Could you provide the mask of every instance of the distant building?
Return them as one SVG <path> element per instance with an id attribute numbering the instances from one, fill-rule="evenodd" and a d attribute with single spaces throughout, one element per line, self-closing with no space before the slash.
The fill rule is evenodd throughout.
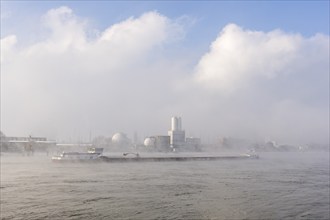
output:
<path id="1" fill-rule="evenodd" d="M 47 152 L 51 149 L 55 149 L 56 145 L 56 141 L 48 140 L 44 137 L 31 137 L 33 136 L 25 137 L 11 137 L 5 136 L 1 131 L 1 151 L 18 151 L 23 152 L 29 155 L 29 154 L 33 154 L 34 151 L 47 151 Z"/>
<path id="2" fill-rule="evenodd" d="M 188 149 L 192 150 L 197 151 L 201 150 L 201 139 L 199 138 L 191 137 L 187 137 L 186 140 L 186 145 Z"/>
<path id="3" fill-rule="evenodd" d="M 144 149 L 151 151 L 169 152 L 170 151 L 201 151 L 201 138 L 191 137 L 186 138 L 185 135 L 185 130 L 182 129 L 182 122 L 181 117 L 176 116 L 171 118 L 171 127 L 167 135 L 152 136 L 148 137 L 144 140 Z"/>
<path id="4" fill-rule="evenodd" d="M 185 132 L 186 131 L 182 130 L 182 124 L 181 117 L 172 117 L 171 120 L 171 130 L 167 132 L 170 138 L 170 143 L 171 147 L 175 148 L 179 148 L 185 145 Z"/>
<path id="5" fill-rule="evenodd" d="M 155 136 L 155 148 L 156 146 L 157 150 L 162 151 L 169 151 L 171 149 L 170 146 L 170 136 Z"/>
<path id="6" fill-rule="evenodd" d="M 144 141 L 144 146 L 148 148 L 148 150 L 153 151 L 162 151 L 162 152 L 166 151 L 170 151 L 172 150 L 170 147 L 170 136 L 163 136 L 159 135 L 161 136 L 155 136 L 147 137 Z"/>

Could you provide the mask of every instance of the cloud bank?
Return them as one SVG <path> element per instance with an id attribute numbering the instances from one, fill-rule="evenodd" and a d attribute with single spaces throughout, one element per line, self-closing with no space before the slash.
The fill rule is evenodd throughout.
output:
<path id="1" fill-rule="evenodd" d="M 179 19 L 171 19 L 154 11 L 145 13 L 138 17 L 130 17 L 103 30 L 95 30 L 91 28 L 88 20 L 75 15 L 71 9 L 66 7 L 49 10 L 40 20 L 45 30 L 44 38 L 38 42 L 25 46 L 20 46 L 20 40 L 14 35 L 1 38 L 1 128 L 6 135 L 36 135 L 59 139 L 88 139 L 89 133 L 109 136 L 118 131 L 126 132 L 130 137 L 136 130 L 141 138 L 148 135 L 165 134 L 170 125 L 169 118 L 173 115 L 181 115 L 188 135 L 201 136 L 204 140 L 222 136 L 228 136 L 260 139 L 266 138 L 295 143 L 318 142 L 329 142 L 329 37 L 321 34 L 306 38 L 298 34 L 288 33 L 278 30 L 267 32 L 247 30 L 234 24 L 226 25 L 211 44 L 209 51 L 205 54 L 200 54 L 199 62 L 188 66 L 190 56 L 174 47 L 188 37 L 187 29 Z"/>
<path id="2" fill-rule="evenodd" d="M 209 89 L 219 90 L 224 93 L 230 93 L 245 87 L 252 81 L 257 80 L 261 78 L 270 80 L 284 74 L 297 74 L 298 79 L 302 75 L 305 68 L 314 67 L 306 71 L 315 70 L 317 72 L 309 74 L 327 74 L 326 64 L 329 51 L 329 37 L 322 35 L 317 35 L 309 39 L 304 39 L 300 34 L 288 34 L 279 30 L 275 30 L 267 33 L 258 31 L 245 30 L 234 24 L 228 24 L 222 31 L 219 36 L 212 44 L 209 52 L 202 57 L 196 68 L 196 81 Z M 324 62 L 323 66 L 319 67 L 312 65 L 320 61 Z"/>
<path id="3" fill-rule="evenodd" d="M 228 24 L 221 32 L 215 41 L 211 44 L 209 52 L 202 56 L 195 69 L 193 81 L 204 90 L 216 97 L 214 109 L 218 108 L 219 114 L 225 116 L 221 122 L 226 122 L 229 130 L 242 130 L 241 133 L 253 133 L 258 136 L 263 136 L 271 138 L 279 138 L 283 140 L 298 140 L 317 139 L 326 142 L 329 138 L 329 36 L 318 34 L 310 38 L 305 38 L 298 34 L 286 33 L 280 30 L 266 32 L 246 30 L 234 24 Z M 236 128 L 231 128 L 233 123 Z M 228 116 L 233 118 L 227 120 Z"/>

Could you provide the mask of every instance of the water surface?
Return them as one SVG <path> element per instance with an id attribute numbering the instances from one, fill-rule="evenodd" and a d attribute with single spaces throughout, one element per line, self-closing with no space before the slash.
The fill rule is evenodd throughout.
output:
<path id="1" fill-rule="evenodd" d="M 310 153 L 300 152 L 298 153 L 262 153 L 260 160 L 230 160 L 208 161 L 162 162 L 127 163 L 101 163 L 91 164 L 68 163 L 64 164 L 52 163 L 47 155 L 36 155 L 32 157 L 5 154 L 1 156 L 1 219 L 190 219 L 329 219 L 329 152 Z"/>

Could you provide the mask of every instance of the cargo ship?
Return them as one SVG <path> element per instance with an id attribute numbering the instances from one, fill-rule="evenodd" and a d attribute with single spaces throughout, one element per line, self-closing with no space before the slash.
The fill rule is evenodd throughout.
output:
<path id="1" fill-rule="evenodd" d="M 163 156 L 152 156 L 144 157 L 140 156 L 130 157 L 118 157 L 100 156 L 100 160 L 104 162 L 152 162 L 173 161 L 207 161 L 220 160 L 247 159 L 257 159 L 260 157 L 257 155 L 244 154 L 240 155 L 234 155 L 214 156 Z"/>
<path id="2" fill-rule="evenodd" d="M 129 152 L 127 153 L 123 153 L 122 156 L 108 156 L 102 155 L 103 148 L 91 148 L 87 153 L 71 152 L 64 153 L 64 151 L 61 155 L 52 157 L 52 161 L 57 162 L 151 162 L 174 161 L 207 161 L 218 160 L 249 159 L 258 159 L 259 157 L 258 155 L 254 154 L 226 155 L 219 156 L 201 155 L 166 155 L 142 156 L 138 153 Z"/>

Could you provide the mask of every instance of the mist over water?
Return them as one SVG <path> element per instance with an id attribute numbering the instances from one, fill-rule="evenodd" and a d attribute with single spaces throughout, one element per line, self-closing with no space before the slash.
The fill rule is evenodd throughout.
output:
<path id="1" fill-rule="evenodd" d="M 330 71 L 329 1 L 207 1 L 120 1 L 1 1 L 0 78 L 0 155 L 1 162 L 0 219 L 120 219 L 148 220 L 153 219 L 215 220 L 228 219 L 330 219 L 329 131 L 330 111 L 329 75 Z M 259 154 L 260 159 L 232 159 L 212 161 L 177 161 L 155 162 L 155 157 L 210 155 L 237 155 L 246 152 Z M 79 157 L 90 160 L 99 156 L 100 148 L 104 148 L 103 156 L 97 159 L 108 161 L 129 151 L 128 158 L 142 161 L 152 157 L 153 162 L 109 163 L 52 163 L 51 156 L 67 151 L 56 159 Z M 83 153 L 90 148 L 95 152 Z"/>
<path id="2" fill-rule="evenodd" d="M 298 219 L 329 219 L 329 152 L 287 152 L 285 153 L 260 153 L 260 160 L 230 160 L 208 161 L 164 162 L 124 163 L 70 163 L 60 164 L 51 162 L 49 157 L 43 154 L 26 157 L 10 154 L 1 154 L 1 219 Z"/>

